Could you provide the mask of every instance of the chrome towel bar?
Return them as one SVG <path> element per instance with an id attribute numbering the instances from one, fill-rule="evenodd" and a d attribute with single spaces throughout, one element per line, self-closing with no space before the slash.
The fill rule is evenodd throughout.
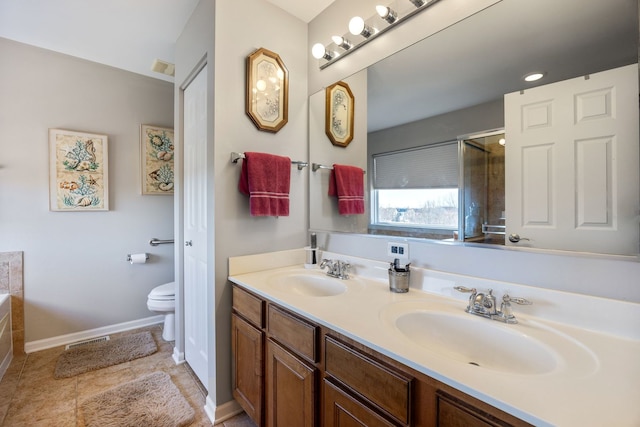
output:
<path id="1" fill-rule="evenodd" d="M 333 167 L 324 165 L 317 163 L 312 163 L 312 171 L 315 172 L 319 169 L 324 169 L 333 170 Z M 364 170 L 363 169 L 363 173 L 366 174 L 366 171 Z"/>
<path id="2" fill-rule="evenodd" d="M 231 162 L 233 163 L 237 163 L 239 159 L 244 159 L 246 158 L 244 153 L 238 152 L 232 152 L 231 155 Z M 302 170 L 304 168 L 308 166 L 308 162 L 302 161 L 292 160 L 291 163 L 297 165 L 298 170 Z"/>

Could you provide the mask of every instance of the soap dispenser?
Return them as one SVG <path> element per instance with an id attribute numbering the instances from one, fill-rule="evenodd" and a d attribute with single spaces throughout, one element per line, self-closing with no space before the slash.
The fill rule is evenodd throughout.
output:
<path id="1" fill-rule="evenodd" d="M 316 233 L 311 233 L 310 238 L 310 246 L 305 247 L 306 255 L 305 268 L 314 268 L 317 266 L 319 257 L 319 250 L 317 246 L 317 238 Z"/>
<path id="2" fill-rule="evenodd" d="M 410 262 L 404 266 L 400 266 L 399 259 L 395 258 L 393 263 L 391 263 L 388 271 L 389 279 L 389 287 L 391 292 L 400 293 L 405 293 L 409 291 L 410 279 Z"/>

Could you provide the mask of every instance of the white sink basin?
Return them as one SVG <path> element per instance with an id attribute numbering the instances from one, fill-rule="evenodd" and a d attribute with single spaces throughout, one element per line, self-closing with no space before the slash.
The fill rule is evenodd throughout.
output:
<path id="1" fill-rule="evenodd" d="M 267 278 L 267 284 L 272 288 L 276 290 L 301 296 L 320 297 L 326 297 L 339 295 L 344 293 L 351 289 L 356 288 L 361 289 L 363 285 L 358 279 L 352 278 L 344 280 L 327 276 L 326 273 L 319 270 L 310 270 L 300 269 L 276 274 Z"/>
<path id="2" fill-rule="evenodd" d="M 411 343 L 437 355 L 473 367 L 511 374 L 532 375 L 539 375 L 562 371 L 586 375 L 594 371 L 598 365 L 593 353 L 576 341 L 560 332 L 535 322 L 523 321 L 516 325 L 509 325 L 469 314 L 465 312 L 463 303 L 458 307 L 445 304 L 439 305 L 424 301 L 414 301 L 393 304 L 382 311 L 381 316 L 384 321 L 407 339 Z"/>

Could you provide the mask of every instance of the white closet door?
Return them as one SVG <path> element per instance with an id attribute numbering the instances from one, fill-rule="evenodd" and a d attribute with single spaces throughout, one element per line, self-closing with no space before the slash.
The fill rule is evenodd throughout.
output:
<path id="1" fill-rule="evenodd" d="M 633 254 L 638 252 L 639 232 L 636 217 L 640 204 L 638 187 L 639 177 L 638 163 L 639 155 L 638 66 L 634 64 L 628 66 L 505 95 L 506 167 L 506 234 L 515 233 L 531 241 L 521 240 L 517 245 L 530 247 L 617 254 Z M 507 237 L 506 244 L 512 244 Z"/>
<path id="2" fill-rule="evenodd" d="M 184 91 L 184 243 L 184 296 L 185 358 L 202 383 L 207 386 L 208 382 L 207 301 L 208 296 L 207 281 L 208 264 L 207 207 L 207 126 L 206 117 L 207 69 L 205 66 Z"/>

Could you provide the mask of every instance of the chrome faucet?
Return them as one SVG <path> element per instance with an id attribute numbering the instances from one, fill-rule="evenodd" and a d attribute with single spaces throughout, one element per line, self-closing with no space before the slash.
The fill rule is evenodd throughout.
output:
<path id="1" fill-rule="evenodd" d="M 523 298 L 511 297 L 506 293 L 503 295 L 500 310 L 497 310 L 495 297 L 492 293 L 492 289 L 489 289 L 487 293 L 478 292 L 475 288 L 468 288 L 461 286 L 457 286 L 453 288 L 460 292 L 467 293 L 471 293 L 468 305 L 465 311 L 472 314 L 510 324 L 516 324 L 517 320 L 513 314 L 511 302 L 522 305 L 531 305 L 532 302 Z"/>
<path id="2" fill-rule="evenodd" d="M 348 262 L 343 261 L 339 260 L 323 259 L 320 265 L 320 269 L 327 267 L 327 275 L 333 277 L 341 279 L 349 279 L 349 270 L 351 266 Z"/>

